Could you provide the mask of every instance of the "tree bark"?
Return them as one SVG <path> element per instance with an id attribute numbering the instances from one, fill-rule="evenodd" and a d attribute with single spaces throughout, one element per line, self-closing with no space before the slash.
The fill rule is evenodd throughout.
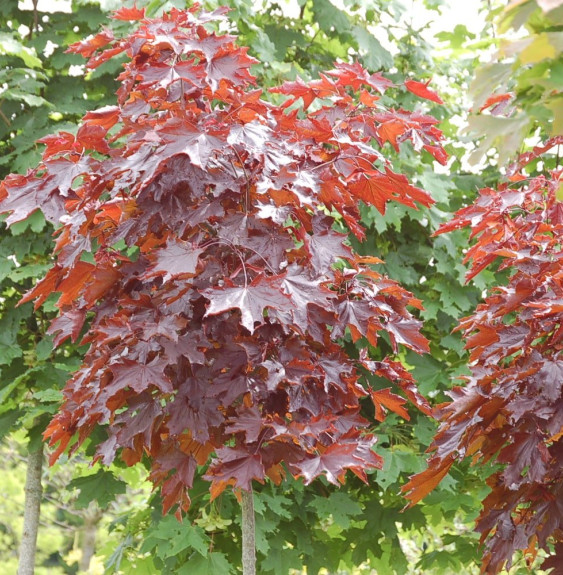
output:
<path id="1" fill-rule="evenodd" d="M 252 490 L 248 491 L 242 490 L 242 498 L 241 502 L 242 512 L 242 557 L 243 575 L 256 575 L 255 533 L 255 520 L 253 498 L 253 494 Z"/>
<path id="2" fill-rule="evenodd" d="M 36 451 L 30 451 L 28 457 L 25 488 L 24 521 L 21 541 L 19 549 L 19 561 L 17 575 L 34 575 L 35 565 L 36 546 L 40 515 L 40 508 L 42 496 L 42 483 L 41 483 L 43 463 L 43 445 L 42 442 Z"/>
<path id="3" fill-rule="evenodd" d="M 92 501 L 86 510 L 83 516 L 84 520 L 84 524 L 81 530 L 81 545 L 82 555 L 79 564 L 79 572 L 87 573 L 89 571 L 91 559 L 95 553 L 96 547 L 97 531 L 98 525 L 103 516 L 103 512 L 95 501 Z"/>

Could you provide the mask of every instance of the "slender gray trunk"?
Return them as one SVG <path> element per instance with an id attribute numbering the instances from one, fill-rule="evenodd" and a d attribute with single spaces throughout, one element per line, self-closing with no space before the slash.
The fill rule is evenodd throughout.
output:
<path id="1" fill-rule="evenodd" d="M 90 503 L 90 504 L 84 515 L 84 524 L 81 530 L 81 546 L 82 554 L 79 566 L 80 572 L 88 572 L 91 560 L 95 552 L 97 533 L 97 527 L 104 514 L 95 501 Z"/>
<path id="2" fill-rule="evenodd" d="M 91 560 L 95 552 L 97 528 L 97 523 L 87 521 L 83 527 L 82 549 L 82 554 L 79 566 L 80 572 L 88 572 Z"/>
<path id="3" fill-rule="evenodd" d="M 255 535 L 255 520 L 253 498 L 253 491 L 246 491 L 242 490 L 242 499 L 241 503 L 242 511 L 242 557 L 243 575 L 256 575 Z"/>
<path id="4" fill-rule="evenodd" d="M 24 521 L 21 541 L 19 549 L 19 561 L 17 575 L 33 575 L 35 568 L 36 545 L 40 515 L 40 508 L 42 496 L 42 485 L 41 481 L 43 464 L 43 445 L 42 442 L 36 451 L 30 451 L 28 457 L 25 488 Z"/>

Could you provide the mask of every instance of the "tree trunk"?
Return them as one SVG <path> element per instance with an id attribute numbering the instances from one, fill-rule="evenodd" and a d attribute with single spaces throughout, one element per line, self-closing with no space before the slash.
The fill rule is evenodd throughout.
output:
<path id="1" fill-rule="evenodd" d="M 88 572 L 91 560 L 95 552 L 96 537 L 97 531 L 97 523 L 86 521 L 82 533 L 82 555 L 80 561 L 79 568 L 80 572 Z"/>
<path id="2" fill-rule="evenodd" d="M 42 495 L 42 485 L 41 481 L 43 464 L 43 446 L 42 442 L 36 451 L 30 451 L 28 455 L 25 489 L 24 520 L 22 535 L 19 551 L 19 562 L 17 575 L 34 575 L 37 536 L 40 516 L 40 507 Z"/>
<path id="3" fill-rule="evenodd" d="M 96 502 L 91 502 L 84 516 L 84 524 L 81 530 L 81 547 L 82 553 L 79 565 L 79 571 L 85 573 L 89 571 L 91 560 L 95 552 L 97 532 L 97 527 L 103 515 L 103 513 Z"/>
<path id="4" fill-rule="evenodd" d="M 242 490 L 242 499 L 241 503 L 242 511 L 242 557 L 243 575 L 256 575 L 255 535 L 255 521 L 253 499 L 253 492 Z"/>

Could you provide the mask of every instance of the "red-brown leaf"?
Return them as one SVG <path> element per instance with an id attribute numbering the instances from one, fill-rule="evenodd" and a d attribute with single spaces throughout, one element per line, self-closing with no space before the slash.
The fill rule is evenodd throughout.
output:
<path id="1" fill-rule="evenodd" d="M 401 491 L 405 493 L 405 497 L 410 501 L 409 507 L 413 505 L 425 497 L 438 485 L 448 472 L 452 465 L 454 460 L 451 458 L 447 458 L 441 461 L 439 465 L 435 467 L 431 466 L 426 470 L 416 475 L 412 476 L 409 481 L 401 487 Z"/>
<path id="2" fill-rule="evenodd" d="M 418 96 L 435 102 L 439 104 L 443 104 L 444 102 L 437 93 L 428 88 L 429 81 L 425 83 L 411 80 L 407 80 L 405 83 L 405 87 L 411 92 Z"/>
<path id="3" fill-rule="evenodd" d="M 128 21 L 135 21 L 142 20 L 145 16 L 145 8 L 138 9 L 136 4 L 132 7 L 122 7 L 115 11 L 114 11 L 112 15 L 114 19 Z"/>
<path id="4" fill-rule="evenodd" d="M 371 390 L 370 394 L 375 407 L 376 415 L 376 419 L 381 422 L 385 420 L 385 413 L 382 407 L 384 407 L 390 410 L 408 420 L 410 419 L 408 411 L 403 407 L 406 403 L 405 399 L 391 392 L 389 388 L 378 390 Z"/>

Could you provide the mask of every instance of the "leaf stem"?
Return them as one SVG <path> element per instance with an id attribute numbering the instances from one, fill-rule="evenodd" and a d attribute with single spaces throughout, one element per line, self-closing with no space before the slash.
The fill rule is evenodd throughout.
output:
<path id="1" fill-rule="evenodd" d="M 0 118 L 2 118 L 8 127 L 9 126 L 11 125 L 11 121 L 9 119 L 1 109 L 0 110 Z"/>
<path id="2" fill-rule="evenodd" d="M 249 196 L 250 190 L 250 181 L 242 159 L 240 155 L 234 146 L 231 146 L 237 157 L 240 163 L 245 177 L 246 183 L 245 206 L 245 210 L 248 214 L 250 200 Z"/>

